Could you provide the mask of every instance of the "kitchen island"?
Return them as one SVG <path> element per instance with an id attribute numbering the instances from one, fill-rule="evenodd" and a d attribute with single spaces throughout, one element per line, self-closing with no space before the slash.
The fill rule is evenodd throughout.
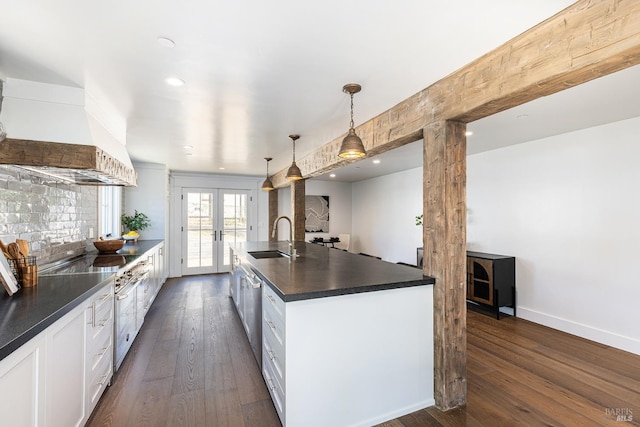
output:
<path id="1" fill-rule="evenodd" d="M 259 283 L 261 294 L 261 363 L 263 376 L 283 425 L 290 427 L 305 426 L 370 426 L 433 405 L 433 278 L 423 276 L 420 270 L 305 242 L 294 242 L 298 258 L 279 256 L 277 252 L 289 253 L 288 242 L 249 242 L 233 246 L 231 292 L 246 329 L 246 320 L 253 307 L 247 307 L 246 296 L 254 294 Z M 250 327 L 248 333 L 252 342 Z"/>

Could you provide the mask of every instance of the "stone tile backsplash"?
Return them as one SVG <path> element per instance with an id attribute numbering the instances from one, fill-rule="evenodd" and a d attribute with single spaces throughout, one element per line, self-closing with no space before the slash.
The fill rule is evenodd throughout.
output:
<path id="1" fill-rule="evenodd" d="M 98 230 L 98 186 L 82 186 L 57 182 L 43 175 L 16 167 L 0 165 L 0 238 L 5 244 L 14 241 L 18 238 L 29 241 L 32 255 L 38 256 L 37 260 L 40 265 L 68 256 L 71 252 L 76 253 L 81 252 L 91 243 L 90 232 Z"/>

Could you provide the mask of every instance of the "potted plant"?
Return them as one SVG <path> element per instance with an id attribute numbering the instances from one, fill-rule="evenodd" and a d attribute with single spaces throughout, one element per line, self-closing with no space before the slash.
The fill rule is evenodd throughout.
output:
<path id="1" fill-rule="evenodd" d="M 135 209 L 134 215 L 130 216 L 131 215 L 122 214 L 121 218 L 122 224 L 130 231 L 122 236 L 127 240 L 136 240 L 139 236 L 138 230 L 144 230 L 150 226 L 151 222 L 147 215 L 136 210 Z"/>

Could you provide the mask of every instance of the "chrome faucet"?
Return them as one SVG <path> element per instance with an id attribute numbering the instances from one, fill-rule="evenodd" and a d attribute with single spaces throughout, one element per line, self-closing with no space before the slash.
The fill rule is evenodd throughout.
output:
<path id="1" fill-rule="evenodd" d="M 296 251 L 293 247 L 293 237 L 292 222 L 290 218 L 286 216 L 282 215 L 283 216 L 278 216 L 275 220 L 273 224 L 272 238 L 276 237 L 277 229 L 279 220 L 284 219 L 288 221 L 289 225 L 289 238 L 288 242 L 289 248 L 289 255 L 293 258 L 297 257 Z"/>

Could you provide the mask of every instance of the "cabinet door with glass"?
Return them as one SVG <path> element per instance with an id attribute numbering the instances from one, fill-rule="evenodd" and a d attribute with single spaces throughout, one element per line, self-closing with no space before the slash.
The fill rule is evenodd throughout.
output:
<path id="1" fill-rule="evenodd" d="M 249 229 L 249 212 L 250 190 L 189 188 L 184 188 L 182 197 L 183 207 L 182 228 L 183 238 L 182 275 L 203 274 L 230 271 L 230 258 L 229 245 L 247 241 Z"/>

